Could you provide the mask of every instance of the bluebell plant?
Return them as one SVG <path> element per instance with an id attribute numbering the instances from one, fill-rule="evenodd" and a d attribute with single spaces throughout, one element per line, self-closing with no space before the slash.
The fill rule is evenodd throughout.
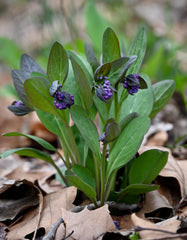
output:
<path id="1" fill-rule="evenodd" d="M 85 46 L 85 59 L 74 52 L 66 49 L 58 42 L 54 43 L 50 51 L 47 68 L 47 72 L 43 71 L 37 63 L 29 56 L 25 54 L 21 56 L 20 70 L 12 70 L 12 76 L 15 88 L 20 99 L 12 103 L 8 108 L 18 117 L 35 111 L 45 127 L 58 136 L 64 156 L 52 145 L 44 140 L 35 136 L 15 132 L 3 134 L 5 136 L 24 136 L 37 142 L 45 149 L 56 152 L 63 162 L 63 168 L 59 168 L 48 153 L 32 148 L 21 148 L 11 149 L 1 154 L 1 158 L 5 158 L 9 155 L 15 153 L 21 155 L 39 158 L 53 165 L 57 171 L 57 175 L 61 178 L 61 183 L 67 186 L 73 185 L 86 194 L 96 207 L 102 206 L 107 200 L 130 203 L 140 201 L 140 195 L 158 188 L 153 181 L 167 162 L 168 153 L 155 149 L 147 151 L 139 156 L 138 151 L 144 136 L 150 127 L 150 121 L 164 106 L 173 94 L 175 87 L 174 80 L 163 80 L 161 84 L 151 84 L 149 77 L 139 72 L 146 51 L 146 33 L 144 27 L 139 30 L 126 55 L 120 48 L 120 44 L 117 35 L 111 28 L 107 28 L 103 35 L 101 61 L 99 61 L 92 48 L 87 42 Z"/>

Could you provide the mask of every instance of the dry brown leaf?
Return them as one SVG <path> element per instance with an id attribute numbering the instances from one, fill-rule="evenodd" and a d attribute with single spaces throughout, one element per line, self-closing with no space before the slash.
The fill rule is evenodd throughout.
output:
<path id="1" fill-rule="evenodd" d="M 104 206 L 95 210 L 90 211 L 86 208 L 80 212 L 79 213 L 75 213 L 69 212 L 64 209 L 62 209 L 62 217 L 64 220 L 66 224 L 66 235 L 70 234 L 73 231 L 72 237 L 67 238 L 70 240 L 90 240 L 97 239 L 100 235 L 102 236 L 105 232 L 109 231 L 113 231 L 117 229 L 116 228 L 111 217 L 109 213 L 108 206 L 109 205 L 104 205 Z"/>
<path id="2" fill-rule="evenodd" d="M 25 162 L 23 163 L 22 161 L 22 165 L 21 165 L 9 174 L 6 175 L 7 178 L 12 179 L 19 179 L 21 175 L 21 177 L 28 180 L 29 181 L 34 182 L 37 180 L 40 187 L 43 190 L 47 193 L 55 192 L 62 188 L 62 186 L 57 180 L 53 179 L 51 179 L 51 175 L 52 177 L 56 172 L 56 170 L 46 171 L 45 172 L 45 167 L 43 167 L 39 170 L 32 170 L 25 169 Z"/>
<path id="3" fill-rule="evenodd" d="M 158 132 L 152 137 L 147 141 L 146 145 L 151 146 L 164 146 L 168 139 L 168 135 L 167 132 L 163 131 L 160 131 Z"/>
<path id="4" fill-rule="evenodd" d="M 16 219 L 14 218 L 24 210 L 37 205 L 39 201 L 38 195 L 40 191 L 39 190 L 34 184 L 26 180 L 6 180 L 0 183 L 0 221 L 11 220 Z"/>
<path id="5" fill-rule="evenodd" d="M 183 207 L 181 210 L 181 214 L 180 212 L 179 217 L 187 217 L 187 206 Z"/>
<path id="6" fill-rule="evenodd" d="M 21 164 L 22 162 L 18 156 L 15 155 L 11 155 L 9 156 L 5 159 L 1 159 L 0 164 L 0 178 L 3 178 L 15 171 Z M 1 152 L 7 151 L 5 149 L 1 149 L 0 153 Z M 15 179 L 14 177 L 12 178 L 8 178 L 11 179 Z M 23 176 L 22 180 L 24 178 Z"/>
<path id="7" fill-rule="evenodd" d="M 174 218 L 172 218 L 162 222 L 163 223 L 159 223 L 159 226 L 148 221 L 144 219 L 139 217 L 138 217 L 135 213 L 131 215 L 131 219 L 133 223 L 135 226 L 139 226 L 143 228 L 148 228 L 152 229 L 163 230 L 171 232 L 176 233 L 178 227 L 180 223 L 180 221 L 179 221 Z M 139 234 L 142 239 L 158 239 L 162 237 L 167 237 L 172 235 L 170 234 L 161 232 L 150 230 L 143 230 L 145 231 L 140 231 Z"/>
<path id="8" fill-rule="evenodd" d="M 144 216 L 145 213 L 149 213 L 161 208 L 172 208 L 172 206 L 170 205 L 168 200 L 156 190 L 157 191 L 152 191 L 145 194 L 145 201 L 142 209 L 138 212 L 138 216 Z"/>
<path id="9" fill-rule="evenodd" d="M 4 224 L 0 223 L 0 240 L 6 240 L 7 238 L 6 237 L 8 229 Z"/>
<path id="10" fill-rule="evenodd" d="M 40 228 L 44 227 L 46 234 L 49 230 L 50 226 L 56 222 L 61 216 L 61 208 L 68 210 L 74 207 L 72 203 L 74 200 L 76 196 L 76 188 L 72 187 L 68 187 L 70 188 L 65 188 L 55 193 L 48 194 L 48 195 L 44 197 L 43 210 L 41 214 L 41 217 L 39 226 Z M 8 239 L 10 240 L 23 239 L 25 235 L 34 232 L 36 226 L 38 221 L 38 208 L 36 209 L 30 210 L 30 211 L 24 214 L 22 220 L 10 228 L 10 232 L 8 234 Z M 61 230 L 61 239 L 64 232 L 64 230 L 63 229 L 58 229 Z"/>

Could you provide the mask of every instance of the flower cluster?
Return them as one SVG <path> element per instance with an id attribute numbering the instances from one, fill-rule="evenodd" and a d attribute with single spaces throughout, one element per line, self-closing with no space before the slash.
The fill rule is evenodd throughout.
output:
<path id="1" fill-rule="evenodd" d="M 131 74 L 124 78 L 123 85 L 124 89 L 125 87 L 129 93 L 129 94 L 134 95 L 132 94 L 137 93 L 140 87 L 139 79 L 139 75 L 134 73 L 135 74 Z"/>
<path id="2" fill-rule="evenodd" d="M 50 94 L 53 98 L 54 96 L 54 100 L 53 102 L 56 108 L 62 110 L 68 108 L 70 108 L 74 103 L 74 96 L 69 94 L 68 92 L 63 92 L 61 91 L 62 85 L 58 85 L 58 81 L 54 81 L 51 88 L 50 89 Z"/>
<path id="3" fill-rule="evenodd" d="M 95 85 L 94 86 L 96 94 L 97 97 L 102 101 L 108 103 L 107 100 L 108 100 L 113 96 L 113 92 L 116 92 L 116 88 L 115 90 L 111 85 L 110 80 L 105 80 L 109 78 L 107 77 L 102 75 L 98 78 L 101 80 L 105 79 L 104 81 L 103 84 Z"/>
<path id="4" fill-rule="evenodd" d="M 113 92 L 111 88 L 111 85 L 109 80 L 105 80 L 103 85 L 103 89 L 105 93 L 103 95 L 104 99 L 107 100 L 111 98 L 113 94 Z"/>

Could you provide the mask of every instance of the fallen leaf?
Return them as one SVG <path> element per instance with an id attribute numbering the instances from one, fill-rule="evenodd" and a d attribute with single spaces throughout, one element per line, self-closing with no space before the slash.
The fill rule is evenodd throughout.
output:
<path id="1" fill-rule="evenodd" d="M 146 144 L 146 145 L 151 146 L 164 146 L 168 139 L 168 135 L 167 132 L 163 131 L 160 131 L 158 132 L 153 136 L 149 139 L 148 140 Z"/>
<path id="2" fill-rule="evenodd" d="M 111 217 L 109 213 L 108 206 L 109 205 L 104 205 L 104 206 L 95 210 L 91 210 L 91 211 L 86 208 L 80 212 L 79 213 L 75 213 L 67 211 L 64 209 L 62 209 L 62 218 L 64 219 L 66 226 L 66 235 L 70 234 L 73 230 L 73 232 L 72 236 L 67 239 L 72 240 L 74 239 L 79 240 L 87 240 L 100 239 L 99 236 L 103 236 L 104 233 L 108 231 L 112 231 L 116 230 L 116 228 Z"/>
<path id="3" fill-rule="evenodd" d="M 4 180 L 0 185 L 0 221 L 11 220 L 13 220 L 18 214 L 24 210 L 36 205 L 39 203 L 38 192 L 39 194 L 39 189 L 32 183 L 26 180 Z"/>
<path id="4" fill-rule="evenodd" d="M 9 156 L 5 159 L 1 159 L 0 162 L 0 178 L 4 178 L 5 177 L 9 174 L 10 174 L 14 171 L 20 166 L 22 162 L 18 156 L 14 155 L 15 156 L 11 155 Z M 5 149 L 1 149 L 1 152 L 7 151 Z M 12 178 L 10 179 L 14 179 L 16 178 Z"/>
<path id="5" fill-rule="evenodd" d="M 157 225 L 137 216 L 134 212 L 131 216 L 131 219 L 133 223 L 135 226 L 139 226 L 142 228 L 147 228 L 151 230 L 144 230 L 139 232 L 140 237 L 144 239 L 158 239 L 162 237 L 167 237 L 171 236 L 171 234 L 164 232 L 159 232 L 158 230 L 162 230 L 174 233 L 176 233 L 178 227 L 180 223 L 181 222 L 175 219 L 177 218 L 171 218 L 167 220 L 162 222 Z M 155 228 L 157 231 L 154 231 Z"/>
<path id="6" fill-rule="evenodd" d="M 55 192 L 62 188 L 63 186 L 56 180 L 52 178 L 51 178 L 56 172 L 56 170 L 54 170 L 46 171 L 46 170 L 45 166 L 38 170 L 30 170 L 25 168 L 25 162 L 23 162 L 22 165 L 21 165 L 12 172 L 10 174 L 6 175 L 7 178 L 12 179 L 19 179 L 21 175 L 21 177 L 28 180 L 29 181 L 33 182 L 37 181 L 39 186 L 43 190 L 47 193 Z"/>
<path id="7" fill-rule="evenodd" d="M 61 216 L 61 208 L 63 208 L 67 210 L 71 209 L 75 206 L 72 203 L 74 200 L 76 196 L 76 188 L 72 187 L 68 187 L 60 190 L 58 192 L 49 194 L 44 197 L 43 208 L 43 210 L 41 214 L 40 222 L 38 227 L 45 230 L 46 234 L 49 230 L 50 226 L 54 224 Z M 15 226 L 10 227 L 10 231 L 7 236 L 9 240 L 23 239 L 25 236 L 29 234 L 34 232 L 38 222 L 38 213 L 39 209 L 37 206 L 37 208 L 29 211 L 25 213 L 22 217 L 21 221 L 14 225 Z M 57 233 L 57 236 L 61 235 L 61 239 L 57 237 L 55 238 L 61 240 L 64 233 L 64 229 L 60 227 L 59 231 L 61 231 L 59 235 Z"/>
<path id="8" fill-rule="evenodd" d="M 142 208 L 137 214 L 139 216 L 145 217 L 144 216 L 144 214 L 153 212 L 154 211 L 163 208 L 167 208 L 171 210 L 172 210 L 172 206 L 170 204 L 168 200 L 165 196 L 160 194 L 158 190 L 154 190 L 156 191 L 152 191 L 145 194 L 145 200 L 144 204 Z"/>
<path id="9" fill-rule="evenodd" d="M 6 237 L 8 229 L 4 224 L 0 223 L 0 240 L 6 240 L 7 238 Z"/>

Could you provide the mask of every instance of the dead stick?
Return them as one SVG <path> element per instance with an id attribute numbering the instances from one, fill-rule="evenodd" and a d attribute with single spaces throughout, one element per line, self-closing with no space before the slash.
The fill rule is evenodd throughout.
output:
<path id="1" fill-rule="evenodd" d="M 62 222 L 63 224 L 64 222 L 63 218 L 59 218 L 57 222 L 51 226 L 48 233 L 43 239 L 44 240 L 53 240 L 56 234 L 56 232 Z"/>

